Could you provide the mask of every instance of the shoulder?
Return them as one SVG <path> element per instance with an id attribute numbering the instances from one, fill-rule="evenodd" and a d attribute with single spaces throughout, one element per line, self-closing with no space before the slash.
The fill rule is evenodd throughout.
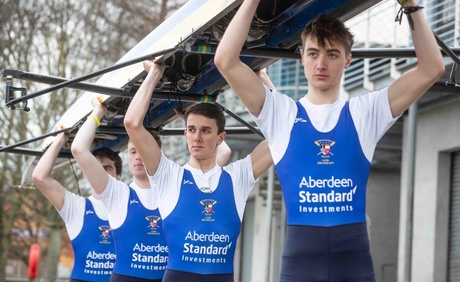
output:
<path id="1" fill-rule="evenodd" d="M 380 101 L 384 100 L 388 101 L 388 87 L 385 87 L 385 88 L 378 90 L 370 92 L 366 94 L 353 97 L 349 99 L 350 106 L 360 104 L 358 105 L 375 103 L 375 101 Z"/>
<path id="2" fill-rule="evenodd" d="M 234 177 L 238 177 L 244 174 L 251 173 L 252 173 L 252 168 L 251 153 L 244 158 L 233 162 L 223 167 L 222 166 L 222 171 L 226 172 L 232 176 L 234 179 Z"/>

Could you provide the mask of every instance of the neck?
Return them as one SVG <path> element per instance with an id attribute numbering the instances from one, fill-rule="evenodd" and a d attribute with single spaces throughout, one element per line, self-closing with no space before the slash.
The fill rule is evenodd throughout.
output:
<path id="1" fill-rule="evenodd" d="M 136 178 L 136 176 L 133 180 L 134 183 L 139 187 L 143 189 L 150 189 L 150 183 L 148 178 L 147 177 L 141 178 Z"/>
<path id="2" fill-rule="evenodd" d="M 191 157 L 188 162 L 188 164 L 194 168 L 199 169 L 204 173 L 208 172 L 210 170 L 215 167 L 216 163 L 216 157 L 212 158 L 200 160 L 193 157 Z"/>
<path id="3" fill-rule="evenodd" d="M 328 104 L 332 104 L 336 102 L 339 98 L 340 93 L 338 87 L 336 88 L 332 88 L 324 90 L 322 89 L 316 89 L 312 87 L 310 87 L 306 96 L 306 98 L 312 103 L 316 105 Z"/>

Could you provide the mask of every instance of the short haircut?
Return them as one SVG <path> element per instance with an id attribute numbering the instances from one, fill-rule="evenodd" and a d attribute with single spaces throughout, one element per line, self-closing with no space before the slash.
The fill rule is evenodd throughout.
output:
<path id="1" fill-rule="evenodd" d="M 354 42 L 354 37 L 350 30 L 346 27 L 342 21 L 333 16 L 323 14 L 318 16 L 314 19 L 309 22 L 304 28 L 301 35 L 302 45 L 302 51 L 305 47 L 305 42 L 307 38 L 312 37 L 317 39 L 318 45 L 325 48 L 326 42 L 333 43 L 331 42 L 336 42 L 343 46 L 347 55 L 349 55 Z"/>
<path id="2" fill-rule="evenodd" d="M 211 119 L 215 119 L 218 129 L 218 134 L 222 133 L 225 129 L 225 125 L 226 121 L 222 108 L 216 104 L 212 103 L 198 103 L 188 108 L 187 109 L 184 116 L 186 124 L 187 124 L 188 116 L 191 114 L 201 115 Z"/>
<path id="3" fill-rule="evenodd" d="M 122 162 L 121 158 L 118 153 L 106 147 L 102 147 L 93 151 L 93 155 L 100 158 L 104 157 L 114 161 L 117 176 L 122 174 Z"/>

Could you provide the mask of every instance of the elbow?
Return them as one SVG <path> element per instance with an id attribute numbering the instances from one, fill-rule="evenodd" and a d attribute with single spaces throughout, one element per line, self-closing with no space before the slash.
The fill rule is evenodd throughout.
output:
<path id="1" fill-rule="evenodd" d="M 430 69 L 430 75 L 432 78 L 432 84 L 435 84 L 442 76 L 445 72 L 445 67 L 443 63 L 435 65 L 433 65 Z"/>
<path id="2" fill-rule="evenodd" d="M 40 172 L 35 169 L 32 174 L 32 181 L 35 185 L 37 187 L 42 187 L 44 184 L 46 177 L 43 173 Z"/>
<path id="3" fill-rule="evenodd" d="M 437 79 L 441 78 L 442 76 L 445 72 L 445 66 L 443 60 L 437 69 Z"/>
<path id="4" fill-rule="evenodd" d="M 424 68 L 427 72 L 433 79 L 434 80 L 433 83 L 437 81 L 445 72 L 445 68 L 444 61 L 442 57 L 438 58 L 440 59 L 435 60 L 428 64 L 426 64 L 425 63 Z"/>
<path id="5" fill-rule="evenodd" d="M 72 142 L 71 148 L 71 152 L 74 157 L 75 157 L 75 156 L 80 154 L 81 150 L 76 144 L 76 142 Z"/>
<path id="6" fill-rule="evenodd" d="M 223 62 L 221 58 L 220 57 L 219 52 L 216 52 L 214 59 L 214 63 L 218 70 L 219 70 L 220 72 L 223 67 Z"/>
<path id="7" fill-rule="evenodd" d="M 442 76 L 445 72 L 445 66 L 443 60 L 436 60 L 438 61 L 433 61 L 430 63 L 426 62 L 422 64 L 420 64 L 415 68 L 419 70 L 418 76 L 430 86 L 436 83 Z"/>
<path id="8" fill-rule="evenodd" d="M 223 53 L 218 51 L 217 51 L 214 58 L 214 63 L 217 68 L 220 72 L 224 72 L 230 68 L 231 66 L 231 61 L 233 61 L 234 60 L 230 60 L 220 53 Z"/>
<path id="9" fill-rule="evenodd" d="M 130 113 L 127 113 L 124 118 L 123 122 L 125 129 L 132 128 L 134 123 L 132 118 L 130 117 L 132 116 L 128 114 Z"/>
<path id="10" fill-rule="evenodd" d="M 71 148 L 71 152 L 73 156 L 76 160 L 83 154 L 85 150 L 83 148 L 79 143 L 80 142 L 72 142 Z"/>
<path id="11" fill-rule="evenodd" d="M 139 129 L 142 127 L 143 127 L 142 121 L 140 121 L 136 119 L 132 116 L 128 114 L 127 114 L 124 119 L 123 123 L 126 130 L 129 131 Z"/>

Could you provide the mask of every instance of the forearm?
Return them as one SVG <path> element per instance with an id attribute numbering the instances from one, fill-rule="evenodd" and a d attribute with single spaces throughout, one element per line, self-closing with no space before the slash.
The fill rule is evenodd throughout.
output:
<path id="1" fill-rule="evenodd" d="M 143 162 L 145 167 L 149 173 L 154 174 L 158 166 L 159 160 L 161 156 L 161 152 L 159 146 L 153 137 L 144 126 L 143 123 L 144 118 L 149 108 L 152 93 L 163 74 L 165 66 L 162 64 L 145 61 L 143 65 L 145 70 L 149 72 L 147 75 L 130 104 L 124 119 L 124 124 L 131 141 Z"/>
<path id="2" fill-rule="evenodd" d="M 418 62 L 418 69 L 433 77 L 433 82 L 437 80 L 444 71 L 444 65 L 441 53 L 432 31 L 424 15 L 422 8 L 407 15 L 406 17 L 410 24 L 413 25 L 410 29 L 415 50 Z M 401 1 L 402 7 L 409 9 L 412 7 L 417 7 L 418 5 L 417 1 Z"/>
<path id="3" fill-rule="evenodd" d="M 156 85 L 161 78 L 163 74 L 151 68 L 146 77 L 144 81 L 138 90 L 133 98 L 127 111 L 124 119 L 124 123 L 125 127 L 129 128 L 133 128 L 142 127 L 144 118 L 149 108 L 151 97 Z"/>
<path id="4" fill-rule="evenodd" d="M 409 23 L 414 47 L 417 58 L 417 65 L 412 69 L 406 72 L 394 81 L 388 88 L 388 97 L 393 118 L 401 115 L 409 106 L 426 93 L 429 88 L 438 80 L 445 71 L 442 56 L 433 33 L 430 28 L 425 18 L 422 10 L 418 5 L 417 1 L 400 0 L 403 9 L 399 11 L 398 17 L 402 16 L 406 17 Z M 400 13 L 404 10 L 406 15 Z"/>
<path id="5" fill-rule="evenodd" d="M 100 121 L 103 115 L 100 110 L 94 109 L 92 113 L 88 117 L 79 130 L 72 143 L 71 149 L 73 155 L 77 160 L 81 154 L 91 154 L 91 149 L 92 143 L 95 137 L 96 130 L 99 125 L 95 118 Z M 96 118 L 91 117 L 93 116 Z"/>
<path id="6" fill-rule="evenodd" d="M 108 176 L 100 162 L 91 152 L 91 148 L 95 135 L 96 129 L 98 125 L 95 119 L 88 117 L 87 119 L 79 130 L 72 143 L 71 150 L 74 157 L 89 183 L 97 194 L 101 194 L 104 190 L 108 180 Z"/>
<path id="7" fill-rule="evenodd" d="M 51 174 L 56 160 L 59 154 L 61 148 L 62 148 L 66 141 L 65 139 L 58 135 L 53 142 L 42 156 L 37 164 L 33 173 L 33 178 L 38 181 L 39 180 L 43 181 L 46 178 L 51 178 Z"/>
<path id="8" fill-rule="evenodd" d="M 54 164 L 59 154 L 60 150 L 68 140 L 68 136 L 63 133 L 57 135 L 54 141 L 40 159 L 35 168 L 32 175 L 32 179 L 35 185 L 43 194 L 59 211 L 62 207 L 64 202 L 65 188 L 57 181 L 51 177 L 52 169 L 53 171 Z"/>
<path id="9" fill-rule="evenodd" d="M 258 81 L 257 76 L 252 69 L 241 61 L 239 56 L 250 29 L 251 23 L 260 0 L 245 0 L 229 24 L 221 41 L 218 46 L 214 60 L 215 65 L 231 87 L 251 114 L 258 116 L 264 103 L 265 97 L 265 89 L 262 84 Z"/>
<path id="10" fill-rule="evenodd" d="M 245 0 L 242 4 L 235 15 L 227 28 L 223 37 L 216 51 L 215 58 L 215 62 L 219 69 L 219 70 L 223 71 L 236 63 L 240 62 L 239 56 L 248 34 L 251 24 L 253 18 L 260 0 Z"/>

